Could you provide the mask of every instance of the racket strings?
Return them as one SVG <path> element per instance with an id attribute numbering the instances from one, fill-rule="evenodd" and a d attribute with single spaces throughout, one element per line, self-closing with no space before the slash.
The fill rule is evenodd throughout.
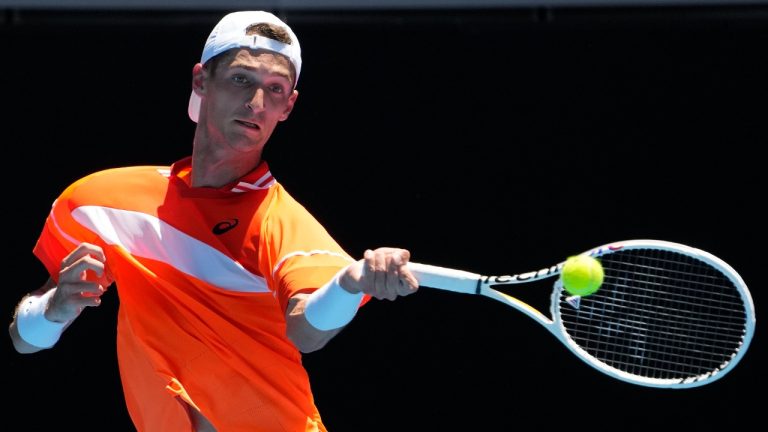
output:
<path id="1" fill-rule="evenodd" d="M 743 343 L 747 319 L 743 299 L 731 280 L 714 267 L 698 259 L 675 252 L 650 249 L 628 249 L 600 257 L 605 271 L 604 284 L 596 294 L 582 298 L 578 309 L 574 308 L 561 296 L 558 309 L 563 326 L 573 341 L 599 361 L 627 373 L 650 378 L 684 380 L 706 376 L 723 368 L 736 354 Z"/>
<path id="2" fill-rule="evenodd" d="M 721 313 L 715 314 L 702 311 L 697 315 L 681 315 L 679 310 L 683 307 L 697 307 L 697 303 L 672 301 L 677 304 L 673 307 L 659 305 L 655 308 L 648 307 L 643 304 L 632 300 L 615 298 L 599 295 L 593 295 L 590 302 L 583 302 L 580 308 L 581 313 L 588 312 L 599 319 L 609 319 L 610 315 L 601 314 L 617 310 L 622 310 L 628 322 L 634 322 L 640 325 L 657 324 L 666 328 L 668 337 L 678 331 L 695 338 L 696 334 L 690 334 L 691 331 L 696 330 L 707 336 L 706 338 L 727 338 L 735 332 L 739 336 L 743 331 L 744 323 L 740 316 L 722 316 L 722 307 L 714 307 Z M 733 305 L 738 308 L 741 305 Z"/>
<path id="3" fill-rule="evenodd" d="M 694 324 L 689 326 L 671 323 L 668 318 L 653 318 L 650 313 L 645 315 L 627 312 L 622 330 L 630 337 L 644 337 L 650 340 L 656 340 L 658 344 L 663 345 L 672 338 L 679 338 L 686 337 L 701 344 L 702 346 L 715 349 L 717 341 L 741 336 L 743 332 L 743 327 L 733 327 L 729 328 L 717 327 L 703 323 Z M 581 313 L 589 313 L 591 318 L 604 322 L 614 317 L 613 315 L 604 314 L 602 309 L 581 305 Z M 611 331 L 605 327 L 591 326 L 588 334 L 598 331 Z M 659 330 L 653 334 L 648 334 L 647 329 L 653 325 Z"/>

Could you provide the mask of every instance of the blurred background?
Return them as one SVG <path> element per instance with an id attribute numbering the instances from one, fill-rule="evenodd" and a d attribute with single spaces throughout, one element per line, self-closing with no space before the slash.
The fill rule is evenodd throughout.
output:
<path id="1" fill-rule="evenodd" d="M 31 252 L 53 199 L 73 180 L 98 169 L 137 164 L 169 164 L 189 154 L 194 128 L 186 113 L 193 69 L 209 31 L 225 13 L 240 9 L 266 9 L 282 17 L 299 36 L 304 56 L 299 99 L 290 119 L 278 128 L 264 154 L 276 176 L 354 257 L 370 247 L 397 246 L 411 249 L 412 260 L 487 274 L 508 274 L 537 270 L 603 243 L 638 238 L 669 240 L 704 249 L 730 263 L 744 278 L 754 297 L 759 325 L 748 353 L 730 375 L 705 387 L 672 391 L 638 387 L 608 378 L 580 361 L 543 328 L 519 312 L 487 299 L 425 289 L 398 302 L 373 301 L 360 311 L 352 324 L 323 350 L 304 357 L 321 413 L 330 431 L 515 430 L 531 425 L 547 429 L 582 427 L 591 430 L 709 430 L 744 427 L 763 423 L 756 399 L 766 377 L 762 280 L 766 188 L 763 148 L 768 141 L 768 58 L 768 1 L 484 1 L 480 0 L 304 1 L 0 0 L 0 73 L 4 110 L 2 123 L 7 194 L 2 215 L 6 254 L 2 307 L 8 319 L 21 295 L 40 286 L 48 276 Z M 117 299 L 113 289 L 100 308 L 87 310 L 54 349 L 29 356 L 17 355 L 4 332 L 1 375 L 8 414 L 25 430 L 132 431 L 121 392 L 114 347 Z M 549 284 L 521 288 L 520 296 L 547 308 Z"/>

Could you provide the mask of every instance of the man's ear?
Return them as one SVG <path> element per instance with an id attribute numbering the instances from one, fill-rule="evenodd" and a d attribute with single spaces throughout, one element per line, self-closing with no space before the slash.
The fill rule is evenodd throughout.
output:
<path id="1" fill-rule="evenodd" d="M 289 99 L 285 109 L 280 118 L 279 121 L 286 121 L 292 111 L 293 108 L 299 93 L 298 92 L 297 90 L 293 90 L 293 91 Z"/>
<path id="2" fill-rule="evenodd" d="M 193 68 L 192 75 L 192 88 L 194 92 L 200 96 L 205 93 L 205 82 L 207 75 L 207 71 L 203 67 L 201 63 L 197 63 Z"/>

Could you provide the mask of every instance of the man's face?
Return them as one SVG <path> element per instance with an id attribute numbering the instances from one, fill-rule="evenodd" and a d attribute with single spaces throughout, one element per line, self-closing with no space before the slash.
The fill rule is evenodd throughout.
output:
<path id="1" fill-rule="evenodd" d="M 200 122 L 206 130 L 209 138 L 222 151 L 224 147 L 240 152 L 261 151 L 274 130 L 278 122 L 286 120 L 291 111 L 298 95 L 293 87 L 291 62 L 284 56 L 263 50 L 253 51 L 246 49 L 241 49 L 228 54 L 218 65 L 214 73 L 202 69 L 202 86 L 200 90 L 203 100 L 200 116 Z"/>

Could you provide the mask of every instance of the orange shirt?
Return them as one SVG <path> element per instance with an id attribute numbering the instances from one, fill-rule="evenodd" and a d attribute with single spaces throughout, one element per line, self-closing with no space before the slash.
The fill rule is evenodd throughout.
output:
<path id="1" fill-rule="evenodd" d="M 285 311 L 288 299 L 297 292 L 316 289 L 353 260 L 302 205 L 293 199 L 272 177 L 265 161 L 242 179 L 222 188 L 191 188 L 188 183 L 191 159 L 187 158 L 169 167 L 146 166 L 111 169 L 89 175 L 69 186 L 55 202 L 34 250 L 53 278 L 57 280 L 61 260 L 82 241 L 101 245 L 107 257 L 107 268 L 115 279 L 119 297 L 117 349 L 120 372 L 128 410 L 138 431 L 190 431 L 189 419 L 179 398 L 198 408 L 221 431 L 324 431 L 301 360 L 301 354 L 286 336 Z"/>

